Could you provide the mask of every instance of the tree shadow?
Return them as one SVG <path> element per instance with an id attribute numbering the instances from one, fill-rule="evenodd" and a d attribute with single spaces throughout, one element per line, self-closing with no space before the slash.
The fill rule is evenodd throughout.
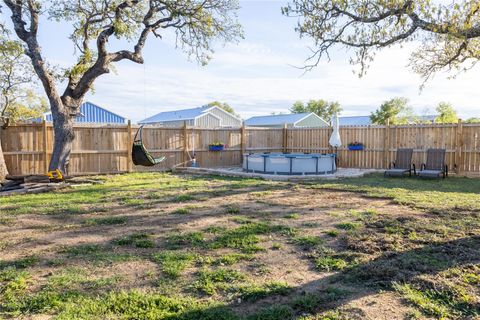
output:
<path id="1" fill-rule="evenodd" d="M 422 247 L 400 252 L 384 252 L 380 257 L 345 269 L 334 274 L 330 274 L 318 280 L 308 282 L 293 288 L 290 294 L 269 297 L 255 302 L 245 301 L 239 303 L 233 302 L 224 306 L 214 306 L 186 311 L 168 319 L 239 319 L 246 309 L 253 314 L 259 309 L 274 304 L 286 306 L 290 315 L 281 318 L 263 318 L 259 316 L 253 319 L 292 319 L 306 311 L 291 302 L 307 293 L 316 294 L 319 298 L 314 306 L 315 312 L 320 312 L 346 306 L 349 302 L 379 293 L 383 290 L 392 290 L 392 283 L 408 283 L 415 282 L 423 275 L 434 275 L 451 268 L 480 263 L 480 237 L 476 234 L 451 241 L 430 243 Z M 104 239 L 121 237 L 140 230 L 147 232 L 151 230 L 161 233 L 164 227 L 170 228 L 176 225 L 183 233 L 186 219 L 191 225 L 206 217 L 212 217 L 218 215 L 207 210 L 199 214 L 183 216 L 175 215 L 162 216 L 149 213 L 128 214 L 128 210 L 137 210 L 137 206 L 119 204 L 114 215 L 127 216 L 128 226 L 107 225 L 90 229 L 84 226 L 78 230 L 66 230 L 57 234 L 59 242 L 69 240 L 63 251 L 54 253 L 47 257 L 42 257 L 40 262 L 26 259 L 8 260 L 1 263 L 0 268 L 26 268 L 38 264 L 45 265 L 45 259 L 66 258 L 71 265 L 91 260 L 112 265 L 117 261 L 139 258 L 140 261 L 148 261 L 152 251 L 135 248 L 119 248 Z M 240 187 L 228 189 L 228 184 L 225 190 L 206 190 L 202 191 L 175 189 L 191 197 L 192 201 L 180 202 L 175 205 L 186 206 L 197 203 L 198 198 L 207 197 L 214 200 L 225 196 L 246 194 L 263 190 L 263 186 L 248 185 L 244 186 L 240 183 Z M 80 245 L 74 240 L 81 233 L 99 237 L 94 240 Z M 284 191 L 289 184 L 266 185 L 264 190 L 275 191 Z M 59 216 L 51 215 L 50 220 L 58 219 L 57 223 L 68 222 L 68 215 Z M 244 199 L 241 207 L 247 207 L 249 199 Z M 220 215 L 225 217 L 229 214 L 222 211 Z M 128 253 L 138 253 L 138 256 L 129 256 Z M 28 246 L 20 249 L 28 253 Z M 166 249 L 161 244 L 156 250 Z M 76 215 L 80 224 L 82 215 Z M 230 182 L 230 178 L 221 177 Z M 161 241 L 166 241 L 162 234 Z M 204 180 L 204 176 L 197 179 Z"/>
<path id="2" fill-rule="evenodd" d="M 314 310 L 308 310 L 313 314 L 347 306 L 352 301 L 383 292 L 393 290 L 393 285 L 397 283 L 401 284 L 408 283 L 422 282 L 421 276 L 432 276 L 452 268 L 461 268 L 468 265 L 475 265 L 480 263 L 480 236 L 472 236 L 449 241 L 433 243 L 420 248 L 399 252 L 389 252 L 371 261 L 353 266 L 315 281 L 309 282 L 293 288 L 292 292 L 286 296 L 272 297 L 256 302 L 257 306 L 269 307 L 273 304 L 280 306 L 289 306 L 282 317 L 271 319 L 293 319 L 301 315 L 305 314 L 305 310 L 291 302 L 297 297 L 304 297 L 306 293 L 316 295 Z M 471 301 L 471 305 L 463 306 L 465 313 L 473 316 L 480 314 L 480 306 Z M 228 305 L 228 308 L 238 311 L 248 307 L 249 302 L 243 302 L 239 304 Z M 251 318 L 262 319 L 254 316 Z"/>

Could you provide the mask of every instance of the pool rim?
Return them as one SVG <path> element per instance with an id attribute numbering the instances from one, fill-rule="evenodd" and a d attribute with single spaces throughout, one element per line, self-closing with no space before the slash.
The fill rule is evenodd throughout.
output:
<path id="1" fill-rule="evenodd" d="M 242 163 L 242 168 L 244 172 L 257 173 L 261 174 L 276 175 L 290 175 L 294 176 L 303 175 L 323 175 L 334 174 L 337 170 L 337 160 L 338 158 L 336 153 L 321 154 L 317 153 L 275 153 L 265 152 L 263 153 L 247 153 L 243 154 L 243 161 L 246 157 L 246 168 L 244 168 Z M 290 171 L 288 172 L 270 171 L 266 171 L 266 158 L 273 157 L 282 157 L 291 161 L 289 163 Z M 293 162 L 294 159 L 309 159 L 316 159 L 316 163 L 315 165 L 316 169 L 315 172 L 292 172 Z M 263 165 L 264 169 L 263 171 L 255 170 L 248 169 L 248 157 L 253 155 L 263 157 Z M 332 165 L 332 170 L 326 171 L 319 171 L 319 158 L 334 158 Z M 294 157 L 297 155 L 299 157 Z"/>

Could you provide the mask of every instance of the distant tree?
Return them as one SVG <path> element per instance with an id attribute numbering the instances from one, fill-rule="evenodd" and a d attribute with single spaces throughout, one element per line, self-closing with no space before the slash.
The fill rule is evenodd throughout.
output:
<path id="1" fill-rule="evenodd" d="M 436 123 L 454 123 L 458 122 L 458 118 L 456 110 L 453 107 L 450 103 L 442 102 L 436 107 L 437 114 L 438 114 L 435 120 Z"/>
<path id="2" fill-rule="evenodd" d="M 408 99 L 399 97 L 384 102 L 376 111 L 371 113 L 370 118 L 373 124 L 377 124 L 384 125 L 388 123 L 395 125 L 414 123 L 419 121 L 412 108 L 408 106 Z"/>
<path id="3" fill-rule="evenodd" d="M 319 100 L 310 100 L 306 105 L 300 101 L 295 102 L 289 110 L 293 113 L 308 113 L 312 112 L 316 114 L 326 121 L 330 122 L 333 116 L 342 112 L 343 110 L 338 102 L 331 102 L 321 99 Z"/>
<path id="4" fill-rule="evenodd" d="M 480 118 L 477 118 L 473 117 L 468 119 L 464 122 L 467 123 L 480 123 Z"/>
<path id="5" fill-rule="evenodd" d="M 215 106 L 220 108 L 224 110 L 229 113 L 238 117 L 240 117 L 228 103 L 224 102 L 223 103 L 218 101 L 214 101 L 207 104 L 209 106 Z"/>
<path id="6" fill-rule="evenodd" d="M 38 95 L 31 89 L 25 89 L 24 95 L 21 99 L 17 99 L 15 103 L 8 108 L 7 108 L 5 113 L 7 117 L 9 124 L 28 120 L 42 117 L 45 112 L 49 111 L 48 103 L 46 99 Z"/>
<path id="7" fill-rule="evenodd" d="M 73 128 L 74 120 L 86 95 L 99 77 L 112 71 L 115 64 L 121 61 L 129 61 L 139 64 L 144 64 L 143 50 L 147 41 L 164 38 L 168 33 L 176 38 L 176 45 L 204 66 L 210 60 L 214 42 L 235 42 L 243 36 L 236 13 L 239 7 L 238 0 L 188 0 L 183 1 L 163 0 L 101 0 L 1 0 L 10 11 L 10 22 L 41 82 L 49 103 L 53 118 L 54 142 L 49 170 L 66 171 L 75 135 Z M 71 33 L 69 37 L 75 50 L 77 61 L 66 69 L 63 75 L 64 81 L 60 82 L 44 55 L 42 48 L 47 45 L 43 42 L 48 38 L 39 36 L 47 21 L 56 21 L 68 24 Z M 57 37 L 48 44 L 58 45 L 59 41 Z"/>
<path id="8" fill-rule="evenodd" d="M 34 72 L 30 62 L 24 54 L 24 51 L 20 42 L 11 40 L 7 31 L 0 26 L 0 127 L 5 128 L 11 123 L 31 116 L 36 116 L 42 113 L 43 109 L 38 109 L 37 107 L 31 108 L 35 96 L 29 88 L 34 82 Z M 0 140 L 0 180 L 3 180 L 8 173 Z"/>
<path id="9" fill-rule="evenodd" d="M 473 0 L 451 1 L 406 0 L 290 0 L 290 4 L 282 10 L 286 16 L 300 17 L 296 30 L 303 37 L 313 38 L 315 48 L 306 68 L 314 68 L 322 58 L 328 58 L 331 50 L 344 48 L 351 49 L 354 53 L 350 60 L 352 64 L 360 64 L 360 76 L 364 73 L 378 51 L 395 45 L 409 43 L 415 40 L 421 43 L 411 57 L 411 67 L 426 80 L 437 72 L 444 70 L 455 70 L 462 71 L 473 67 L 480 59 L 480 8 L 479 1 Z"/>

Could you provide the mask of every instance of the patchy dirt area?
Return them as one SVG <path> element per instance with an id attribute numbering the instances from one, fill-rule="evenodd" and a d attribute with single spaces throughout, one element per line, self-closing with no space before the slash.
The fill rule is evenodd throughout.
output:
<path id="1" fill-rule="evenodd" d="M 0 245 L 0 315 L 4 317 L 81 318 L 182 319 L 404 319 L 452 318 L 463 319 L 479 317 L 480 256 L 480 236 L 478 211 L 462 210 L 457 215 L 428 210 L 381 195 L 374 198 L 358 192 L 336 190 L 312 183 L 302 184 L 204 176 L 200 177 L 150 173 L 108 177 L 104 185 L 60 192 L 53 195 L 28 196 L 1 202 Z"/>

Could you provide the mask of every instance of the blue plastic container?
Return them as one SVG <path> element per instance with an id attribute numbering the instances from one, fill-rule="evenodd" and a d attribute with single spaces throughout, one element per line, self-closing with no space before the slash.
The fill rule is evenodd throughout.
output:
<path id="1" fill-rule="evenodd" d="M 352 151 L 359 151 L 364 150 L 364 146 L 362 145 L 357 145 L 353 146 L 348 146 L 348 149 Z"/>
<path id="2" fill-rule="evenodd" d="M 209 147 L 209 151 L 223 151 L 224 149 L 224 145 L 210 145 Z"/>

